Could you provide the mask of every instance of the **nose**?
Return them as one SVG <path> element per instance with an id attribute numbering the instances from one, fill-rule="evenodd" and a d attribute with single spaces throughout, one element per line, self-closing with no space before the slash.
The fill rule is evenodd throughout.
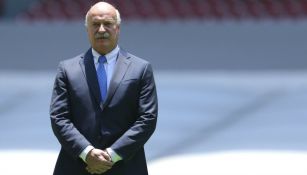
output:
<path id="1" fill-rule="evenodd" d="M 100 24 L 99 29 L 98 31 L 101 32 L 105 32 L 106 31 L 103 24 Z"/>

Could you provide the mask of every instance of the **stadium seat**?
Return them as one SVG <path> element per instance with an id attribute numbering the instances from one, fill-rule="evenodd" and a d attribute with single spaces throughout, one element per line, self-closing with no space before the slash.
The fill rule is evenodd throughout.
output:
<path id="1" fill-rule="evenodd" d="M 299 9 L 298 7 L 297 9 L 297 1 L 289 0 L 284 0 L 283 2 L 283 6 L 285 10 L 285 11 L 287 14 L 288 15 L 293 18 L 297 18 L 298 17 L 300 12 Z"/>
<path id="2" fill-rule="evenodd" d="M 150 0 L 150 5 L 151 3 L 154 12 L 153 14 L 154 16 L 152 17 L 162 20 L 166 20 L 169 16 L 170 12 L 166 5 L 165 1 L 155 0 Z"/>
<path id="3" fill-rule="evenodd" d="M 204 20 L 209 19 L 217 20 L 238 19 L 254 19 L 258 20 L 265 19 L 271 19 L 276 20 L 286 18 L 290 18 L 307 17 L 307 0 L 105 0 L 108 2 L 116 6 L 120 11 L 122 16 L 125 20 L 163 20 L 161 21 L 176 19 L 186 20 L 193 19 L 200 19 Z M 91 5 L 99 1 L 100 0 L 45 0 L 38 2 L 24 11 L 17 15 L 16 19 L 27 20 L 78 20 L 83 19 L 86 12 Z M 2 0 L 0 0 L 0 6 Z"/>

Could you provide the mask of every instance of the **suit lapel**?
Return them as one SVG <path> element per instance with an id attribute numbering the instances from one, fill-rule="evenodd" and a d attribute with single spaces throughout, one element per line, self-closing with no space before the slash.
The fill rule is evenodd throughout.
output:
<path id="1" fill-rule="evenodd" d="M 98 105 L 99 103 L 100 108 L 103 109 L 103 107 L 100 103 L 100 90 L 95 67 L 92 53 L 91 48 L 85 53 L 83 60 L 82 58 L 80 61 L 80 65 L 82 69 L 84 75 L 90 90 L 94 97 L 97 103 Z"/>
<path id="2" fill-rule="evenodd" d="M 121 49 L 120 49 L 119 53 L 115 67 L 112 78 L 110 82 L 109 89 L 108 88 L 107 98 L 104 104 L 105 107 L 108 103 L 109 103 L 117 89 L 124 76 L 125 75 L 128 68 L 130 64 L 130 60 L 129 60 L 126 52 Z"/>

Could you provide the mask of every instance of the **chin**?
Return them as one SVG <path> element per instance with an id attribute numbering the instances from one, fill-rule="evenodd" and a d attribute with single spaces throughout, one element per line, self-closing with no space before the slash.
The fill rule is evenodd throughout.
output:
<path id="1" fill-rule="evenodd" d="M 96 44 L 97 48 L 110 48 L 110 44 L 108 43 L 100 43 Z"/>

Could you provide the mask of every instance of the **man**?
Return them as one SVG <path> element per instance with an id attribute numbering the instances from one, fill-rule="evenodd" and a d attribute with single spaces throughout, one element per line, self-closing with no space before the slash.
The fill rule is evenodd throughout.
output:
<path id="1" fill-rule="evenodd" d="M 54 170 L 54 175 L 77 175 L 94 174 L 117 175 L 144 175 L 148 174 L 144 150 L 144 144 L 150 137 L 155 129 L 157 118 L 157 112 L 158 108 L 156 90 L 152 69 L 149 63 L 119 48 L 117 44 L 120 30 L 120 15 L 117 9 L 111 5 L 105 2 L 99 2 L 90 8 L 86 16 L 86 24 L 89 40 L 92 47 L 85 53 L 68 60 L 62 61 L 59 66 L 54 86 L 50 109 L 51 122 L 53 131 L 62 146 Z"/>

